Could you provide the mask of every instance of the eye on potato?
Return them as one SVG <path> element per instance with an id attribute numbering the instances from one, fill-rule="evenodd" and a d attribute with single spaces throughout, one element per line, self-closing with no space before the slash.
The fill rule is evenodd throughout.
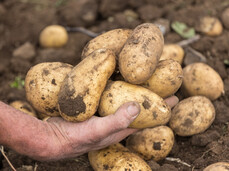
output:
<path id="1" fill-rule="evenodd" d="M 211 125 L 215 118 L 215 109 L 213 105 L 209 99 L 203 96 L 194 96 L 185 99 L 179 102 L 172 110 L 171 118 L 169 122 L 170 127 L 177 135 L 182 136 L 191 136 L 205 131 Z"/>
<path id="2" fill-rule="evenodd" d="M 165 60 L 159 61 L 155 71 L 149 80 L 148 80 L 144 83 L 143 84 L 144 87 L 149 89 L 155 93 L 163 98 L 168 97 L 174 94 L 180 87 L 182 83 L 183 75 L 183 71 L 181 66 L 179 63 L 172 59 L 169 59 Z"/>
<path id="3" fill-rule="evenodd" d="M 36 117 L 37 117 L 37 116 L 36 112 L 33 108 L 28 102 L 19 100 L 15 100 L 17 101 L 14 101 L 11 103 L 9 105 L 15 108 L 16 109 L 17 109 L 31 116 Z"/>
<path id="4" fill-rule="evenodd" d="M 154 159 L 152 160 L 157 161 L 164 159 L 169 153 L 172 149 L 174 142 L 174 136 L 173 132 L 169 127 L 165 126 L 157 126 L 159 127 L 149 128 L 143 129 L 143 130 L 129 136 L 126 142 L 126 147 L 131 151 L 138 154 L 141 157 L 146 160 Z"/>
<path id="5" fill-rule="evenodd" d="M 227 162 L 216 162 L 218 163 L 214 163 L 205 168 L 203 171 L 228 171 L 229 169 L 229 163 Z"/>
<path id="6" fill-rule="evenodd" d="M 52 25 L 48 26 L 42 30 L 39 37 L 39 41 L 41 46 L 47 48 L 56 48 L 64 46 L 67 43 L 68 39 L 68 34 L 65 28 L 59 25 Z"/>
<path id="7" fill-rule="evenodd" d="M 221 96 L 224 92 L 224 85 L 222 80 L 219 74 L 212 68 L 206 64 L 202 63 L 194 63 L 187 66 L 183 69 L 183 83 L 181 87 L 185 95 L 188 96 L 202 95 L 207 97 L 212 100 L 214 100 Z"/>
<path id="8" fill-rule="evenodd" d="M 121 81 L 119 81 L 109 82 L 103 93 L 101 97 L 100 103 L 98 111 L 101 117 L 102 116 L 106 116 L 115 113 L 116 110 L 123 104 L 130 101 L 134 101 L 138 102 L 141 108 L 141 111 L 137 118 L 130 124 L 130 127 L 135 128 L 142 128 L 153 127 L 166 124 L 169 121 L 170 117 L 170 108 L 164 101 L 161 97 L 154 93 L 152 91 L 140 86 L 134 85 Z"/>
<path id="9" fill-rule="evenodd" d="M 143 83 L 151 77 L 158 63 L 160 57 L 162 53 L 164 43 L 164 39 L 162 34 L 160 30 L 156 25 L 149 23 L 145 23 L 140 25 L 135 28 L 130 36 L 127 40 L 124 46 L 119 55 L 119 68 L 122 75 L 127 82 L 134 84 L 141 84 Z"/>
<path id="10" fill-rule="evenodd" d="M 139 170 L 144 171 L 151 171 L 151 169 L 147 163 L 141 158 L 137 155 L 133 153 L 132 154 L 129 150 L 119 143 L 117 143 L 106 148 L 99 150 L 89 152 L 88 155 L 89 160 L 92 167 L 95 171 L 109 170 L 110 171 L 130 171 L 128 170 L 136 171 L 134 170 L 139 171 Z"/>
<path id="11" fill-rule="evenodd" d="M 34 66 L 29 70 L 26 76 L 25 81 L 25 85 L 26 95 L 27 99 L 38 112 L 48 114 L 46 115 L 53 116 L 59 116 L 58 106 L 57 105 L 58 99 L 58 95 L 60 88 L 61 85 L 66 75 L 71 71 L 73 67 L 70 65 L 65 63 L 57 62 L 49 62 L 45 63 L 41 63 Z"/>
<path id="12" fill-rule="evenodd" d="M 182 47 L 176 44 L 165 44 L 163 48 L 163 50 L 162 54 L 160 58 L 160 60 L 163 60 L 172 59 L 176 61 L 180 64 L 182 64 L 184 56 L 184 51 Z"/>
<path id="13" fill-rule="evenodd" d="M 114 52 L 108 49 L 99 49 L 96 50 L 88 56 L 77 65 L 72 70 L 67 76 L 63 82 L 58 97 L 58 105 L 61 116 L 65 119 L 69 121 L 82 121 L 86 120 L 92 116 L 96 111 L 98 107 L 100 98 L 103 91 L 106 85 L 107 81 L 114 71 L 116 63 L 115 55 Z"/>
<path id="14" fill-rule="evenodd" d="M 104 33 L 89 41 L 85 47 L 84 48 L 81 57 L 81 59 L 83 59 L 95 50 L 103 48 L 112 50 L 115 54 L 117 56 L 120 52 L 125 42 L 132 32 L 132 30 L 128 29 L 115 29 Z"/>

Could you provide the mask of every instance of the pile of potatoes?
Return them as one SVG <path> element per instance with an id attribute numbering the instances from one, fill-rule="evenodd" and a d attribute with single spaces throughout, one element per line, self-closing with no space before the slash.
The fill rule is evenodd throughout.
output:
<path id="1" fill-rule="evenodd" d="M 137 101 L 142 109 L 139 115 L 130 126 L 132 128 L 137 128 L 142 130 L 126 138 L 126 147 L 118 143 L 104 149 L 95 151 L 89 152 L 89 159 L 94 170 L 127 170 L 137 168 L 143 170 L 151 170 L 144 160 L 153 160 L 158 161 L 164 159 L 170 152 L 173 146 L 175 139 L 175 135 L 184 136 L 191 136 L 205 131 L 212 123 L 215 117 L 215 110 L 211 100 L 217 99 L 224 91 L 223 82 L 219 75 L 209 65 L 202 63 L 195 63 L 182 68 L 182 63 L 184 56 L 184 52 L 183 48 L 175 44 L 168 44 L 164 45 L 164 39 L 162 33 L 156 25 L 149 23 L 143 23 L 132 30 L 128 29 L 115 29 L 102 34 L 91 40 L 83 49 L 80 63 L 75 66 L 58 62 L 41 63 L 34 66 L 28 71 L 25 81 L 26 96 L 28 100 L 36 110 L 40 118 L 44 118 L 44 114 L 50 117 L 55 116 L 60 116 L 68 121 L 77 122 L 81 122 L 88 119 L 96 113 L 102 117 L 112 114 L 124 103 L 130 101 Z M 164 100 L 164 98 L 174 95 L 179 89 L 186 94 L 187 98 L 181 101 L 171 110 Z M 114 78 L 113 75 L 120 75 Z M 46 42 L 43 38 L 41 42 Z"/>

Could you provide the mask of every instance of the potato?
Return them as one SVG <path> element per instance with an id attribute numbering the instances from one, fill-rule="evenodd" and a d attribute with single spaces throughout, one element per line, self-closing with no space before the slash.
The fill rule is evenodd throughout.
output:
<path id="1" fill-rule="evenodd" d="M 221 34 L 223 30 L 223 27 L 221 23 L 218 18 L 206 16 L 199 19 L 201 20 L 198 23 L 197 30 L 209 36 L 217 36 Z"/>
<path id="2" fill-rule="evenodd" d="M 81 59 L 83 59 L 95 50 L 103 48 L 112 50 L 116 55 L 117 56 L 120 52 L 125 42 L 132 32 L 132 30 L 128 29 L 115 29 L 104 33 L 89 41 L 87 44 L 84 48 L 81 57 Z"/>
<path id="3" fill-rule="evenodd" d="M 182 90 L 186 96 L 202 95 L 207 97 L 212 100 L 214 100 L 221 96 L 224 92 L 224 85 L 222 80 L 218 73 L 212 68 L 206 64 L 202 63 L 194 63 L 187 66 L 183 69 L 183 74 L 184 78 L 183 79 Z"/>
<path id="4" fill-rule="evenodd" d="M 162 34 L 160 30 L 156 25 L 149 23 L 145 23 L 136 27 L 131 35 L 127 40 L 124 46 L 119 55 L 119 68 L 122 75 L 127 82 L 134 84 L 141 84 L 143 83 L 151 77 L 158 63 L 160 57 L 162 53 L 164 43 L 164 39 Z"/>
<path id="5" fill-rule="evenodd" d="M 158 64 L 156 69 L 152 76 L 151 76 L 149 80 L 148 80 L 144 83 L 143 84 L 144 87 L 149 89 L 163 98 L 173 95 L 180 87 L 182 83 L 183 75 L 183 71 L 181 66 L 179 63 L 172 59 L 169 59 L 165 60 L 159 61 L 159 64 Z"/>
<path id="6" fill-rule="evenodd" d="M 36 117 L 37 117 L 37 116 L 36 112 L 33 108 L 28 102 L 19 100 L 18 100 L 11 102 L 9 105 L 15 108 L 16 109 L 17 109 L 31 116 Z"/>
<path id="7" fill-rule="evenodd" d="M 205 168 L 203 171 L 228 171 L 229 169 L 229 163 L 227 162 L 216 162 L 218 163 L 214 163 Z"/>
<path id="8" fill-rule="evenodd" d="M 185 99 L 181 101 L 173 108 L 171 118 L 169 122 L 169 126 L 171 127 L 174 132 L 180 136 L 191 136 L 203 132 L 211 125 L 215 118 L 215 109 L 213 105 L 209 99 L 203 96 L 194 96 Z"/>
<path id="9" fill-rule="evenodd" d="M 41 46 L 47 48 L 56 48 L 64 46 L 67 43 L 68 39 L 68 34 L 65 28 L 59 25 L 50 25 L 43 29 L 41 33 L 40 32 L 39 41 Z"/>
<path id="10" fill-rule="evenodd" d="M 89 160 L 92 167 L 95 171 L 100 171 L 104 170 L 113 171 L 130 171 L 128 170 L 137 171 L 151 171 L 151 169 L 147 163 L 141 158 L 137 155 L 133 153 L 132 154 L 129 150 L 119 143 L 117 143 L 106 148 L 99 150 L 89 152 L 88 155 Z"/>
<path id="11" fill-rule="evenodd" d="M 169 153 L 172 149 L 174 142 L 174 136 L 173 132 L 169 127 L 165 126 L 160 126 L 153 128 L 149 128 L 143 129 L 143 130 L 129 136 L 126 142 L 126 147 L 131 151 L 136 153 L 141 157 L 146 160 L 154 159 L 152 160 L 157 161 L 164 159 Z"/>
<path id="12" fill-rule="evenodd" d="M 102 95 L 98 111 L 101 117 L 102 116 L 106 116 L 115 113 L 116 110 L 123 104 L 130 101 L 134 101 L 138 102 L 141 108 L 141 111 L 137 118 L 130 124 L 130 127 L 135 128 L 141 128 L 154 127 L 160 125 L 166 124 L 169 121 L 171 112 L 169 107 L 160 96 L 145 88 L 140 86 L 134 85 L 121 81 L 117 81 L 113 82 L 109 82 L 107 86 Z"/>
<path id="13" fill-rule="evenodd" d="M 229 29 L 229 20 L 228 22 L 229 14 L 229 8 L 226 8 L 223 12 L 221 16 L 222 21 L 224 26 L 225 26 L 225 28 Z"/>
<path id="14" fill-rule="evenodd" d="M 60 113 L 63 118 L 69 121 L 82 121 L 86 120 L 92 116 L 96 111 L 98 107 L 100 98 L 103 91 L 106 85 L 107 81 L 114 71 L 116 63 L 115 56 L 114 52 L 108 49 L 100 49 L 96 50 L 83 60 L 76 66 L 73 69 L 67 76 L 64 81 L 61 87 L 58 98 L 58 104 Z"/>
<path id="15" fill-rule="evenodd" d="M 182 47 L 180 45 L 176 44 L 167 44 L 165 45 L 164 46 L 163 51 L 161 56 L 160 59 L 161 60 L 172 59 L 176 61 L 180 64 L 182 64 L 184 56 L 184 51 Z"/>
<path id="16" fill-rule="evenodd" d="M 38 112 L 48 114 L 46 115 L 53 116 L 59 116 L 58 106 L 58 95 L 60 88 L 61 85 L 66 75 L 71 71 L 73 67 L 70 65 L 65 63 L 57 62 L 49 62 L 45 63 L 41 63 L 34 66 L 29 70 L 26 76 L 25 81 L 25 85 L 26 95 L 27 99 Z"/>

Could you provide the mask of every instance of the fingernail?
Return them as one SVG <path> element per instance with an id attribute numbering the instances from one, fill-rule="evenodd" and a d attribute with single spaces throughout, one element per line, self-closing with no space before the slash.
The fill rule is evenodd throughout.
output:
<path id="1" fill-rule="evenodd" d="M 133 117 L 138 117 L 136 116 L 140 113 L 140 109 L 138 104 L 137 103 L 133 103 L 128 106 L 127 111 L 129 114 L 130 115 Z"/>

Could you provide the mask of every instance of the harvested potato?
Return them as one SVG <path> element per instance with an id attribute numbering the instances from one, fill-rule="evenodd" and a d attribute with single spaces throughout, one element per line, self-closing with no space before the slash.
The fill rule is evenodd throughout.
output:
<path id="1" fill-rule="evenodd" d="M 182 89 L 184 93 L 187 96 L 202 95 L 207 97 L 212 100 L 214 100 L 221 96 L 224 92 L 224 85 L 222 80 L 219 74 L 212 68 L 206 64 L 202 63 L 194 63 L 187 66 L 183 69 L 183 76 L 184 76 L 183 80 Z"/>
<path id="2" fill-rule="evenodd" d="M 170 121 L 169 122 L 169 126 L 173 129 L 175 133 L 181 136 L 191 136 L 203 132 L 211 125 L 215 118 L 215 109 L 213 105 L 209 99 L 203 96 L 194 96 L 185 99 L 181 101 L 173 108 Z"/>
<path id="3" fill-rule="evenodd" d="M 36 117 L 37 117 L 37 116 L 36 112 L 33 108 L 28 102 L 19 100 L 15 100 L 17 101 L 14 101 L 11 103 L 9 105 L 15 108 L 16 109 L 17 109 L 31 116 Z"/>
<path id="4" fill-rule="evenodd" d="M 160 57 L 162 53 L 164 43 L 164 39 L 162 34 L 160 30 L 156 25 L 149 23 L 145 23 L 136 27 L 133 31 L 131 35 L 127 40 L 124 46 L 119 55 L 119 68 L 122 75 L 127 82 L 134 84 L 141 84 L 143 83 L 151 77 L 158 63 Z"/>
<path id="5" fill-rule="evenodd" d="M 174 136 L 173 132 L 169 127 L 165 126 L 160 126 L 153 128 L 149 128 L 143 129 L 143 130 L 129 136 L 126 142 L 126 147 L 137 154 L 144 159 L 147 160 L 153 159 L 154 161 L 158 161 L 164 159 L 169 153 L 172 149 L 174 142 Z"/>
<path id="6" fill-rule="evenodd" d="M 229 163 L 227 162 L 219 162 L 212 164 L 205 168 L 203 171 L 228 171 L 229 169 Z"/>
<path id="7" fill-rule="evenodd" d="M 29 70 L 26 76 L 25 81 L 25 85 L 26 95 L 27 99 L 38 112 L 48 114 L 46 115 L 53 116 L 59 116 L 58 105 L 57 107 L 58 101 L 58 95 L 60 88 L 61 85 L 66 75 L 71 71 L 73 67 L 70 65 L 65 63 L 57 62 L 49 62 L 45 63 L 41 63 L 34 66 Z"/>
<path id="8" fill-rule="evenodd" d="M 84 48 L 81 57 L 81 59 L 83 59 L 95 50 L 103 48 L 112 50 L 116 55 L 117 56 L 120 52 L 125 42 L 132 32 L 132 30 L 128 29 L 115 29 L 104 33 L 89 41 L 87 44 Z"/>
<path id="9" fill-rule="evenodd" d="M 40 32 L 39 41 L 41 46 L 47 48 L 56 48 L 64 46 L 67 43 L 68 39 L 68 34 L 66 30 L 63 26 L 57 25 L 50 25 L 43 29 L 41 33 Z"/>
<path id="10" fill-rule="evenodd" d="M 219 19 L 214 17 L 205 16 L 205 17 L 200 18 L 200 21 L 198 23 L 197 30 L 209 36 L 217 36 L 221 34 L 223 30 L 223 27 Z"/>
<path id="11" fill-rule="evenodd" d="M 92 167 L 95 171 L 109 170 L 110 171 L 127 171 L 131 170 L 136 171 L 142 170 L 140 171 L 151 171 L 151 169 L 147 163 L 141 158 L 137 155 L 133 153 L 132 154 L 129 150 L 119 143 L 117 143 L 106 148 L 99 150 L 89 152 L 88 155 L 89 160 Z"/>
<path id="12" fill-rule="evenodd" d="M 161 56 L 160 59 L 161 60 L 172 59 L 176 61 L 180 64 L 182 64 L 184 56 L 184 51 L 182 47 L 180 45 L 176 44 L 167 44 L 165 45 L 164 46 L 163 51 Z"/>
<path id="13" fill-rule="evenodd" d="M 154 127 L 160 125 L 166 124 L 169 121 L 170 117 L 170 108 L 164 101 L 161 97 L 154 93 L 152 91 L 140 86 L 134 85 L 121 81 L 117 81 L 113 82 L 109 82 L 107 86 L 102 95 L 98 111 L 99 111 L 100 116 L 106 116 L 115 113 L 116 110 L 123 104 L 130 101 L 135 101 L 139 103 L 141 108 L 141 111 L 137 118 L 130 124 L 130 127 L 135 128 L 141 128 Z"/>
<path id="14" fill-rule="evenodd" d="M 63 83 L 60 90 L 58 99 L 59 109 L 61 116 L 65 119 L 69 121 L 82 121 L 86 120 L 92 116 L 96 111 L 98 107 L 100 98 L 103 91 L 106 85 L 107 81 L 114 71 L 116 63 L 115 56 L 114 52 L 108 49 L 99 49 L 96 50 L 78 64 L 78 65 L 74 67 L 72 71 L 68 74 Z"/>
<path id="15" fill-rule="evenodd" d="M 143 82 L 143 86 L 151 90 L 163 98 L 173 95 L 180 87 L 182 83 L 183 75 L 183 71 L 181 66 L 179 63 L 172 59 L 169 59 L 160 61 L 159 62 L 155 71 L 148 81 L 147 79 L 147 81 L 144 83 Z"/>
<path id="16" fill-rule="evenodd" d="M 221 16 L 222 21 L 224 26 L 228 29 L 229 29 L 229 19 L 228 21 L 229 15 L 229 8 L 226 8 L 223 12 Z"/>

